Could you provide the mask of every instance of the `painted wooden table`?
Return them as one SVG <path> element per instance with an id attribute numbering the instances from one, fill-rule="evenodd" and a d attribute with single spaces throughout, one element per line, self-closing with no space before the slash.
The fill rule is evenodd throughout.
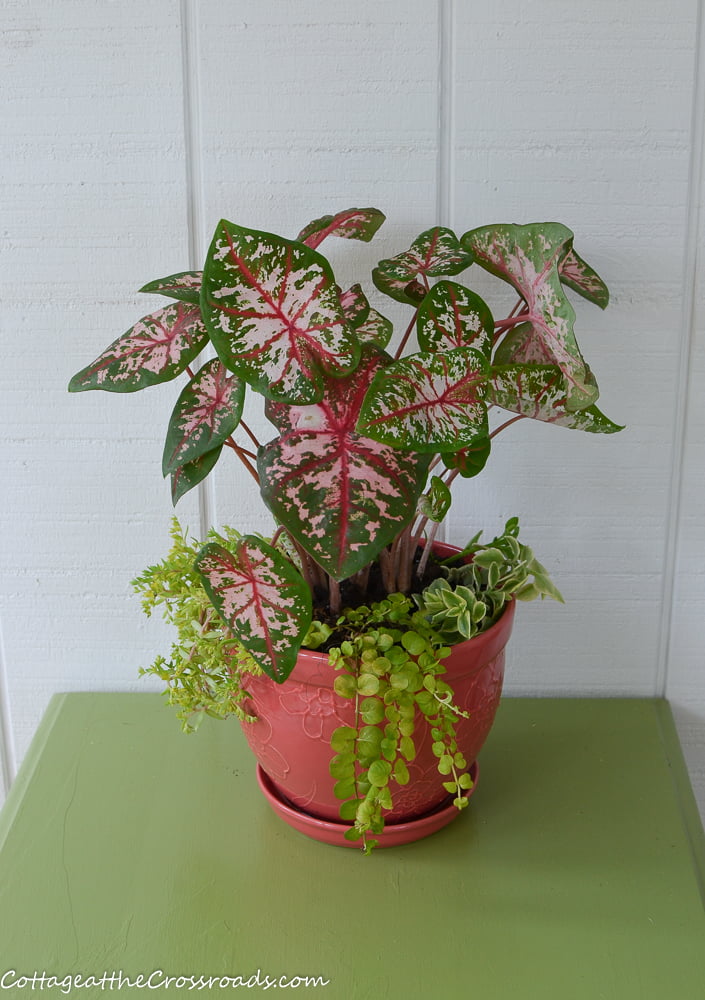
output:
<path id="1" fill-rule="evenodd" d="M 283 825 L 258 794 L 251 760 L 236 724 L 207 722 L 195 736 L 182 736 L 171 711 L 154 695 L 75 694 L 54 698 L 0 818 L 0 997 L 139 996 L 251 995 L 285 989 L 327 1000 L 489 998 L 507 1000 L 703 1000 L 705 989 L 704 839 L 668 706 L 659 700 L 505 700 L 481 760 L 481 778 L 470 806 L 454 824 L 423 842 L 363 857 L 357 850 L 320 846 Z M 68 990 L 68 976 L 81 976 L 89 985 Z"/>

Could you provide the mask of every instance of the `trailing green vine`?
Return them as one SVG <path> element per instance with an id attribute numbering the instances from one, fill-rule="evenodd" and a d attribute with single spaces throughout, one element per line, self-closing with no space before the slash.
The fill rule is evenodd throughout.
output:
<path id="1" fill-rule="evenodd" d="M 334 793 L 341 800 L 340 817 L 352 824 L 345 835 L 348 840 L 361 840 L 366 854 L 379 842 L 373 837 L 384 830 L 384 814 L 393 808 L 393 787 L 409 783 L 408 763 L 415 759 L 418 712 L 430 724 L 440 774 L 450 779 L 443 784 L 459 809 L 467 804 L 462 792 L 472 785 L 466 762 L 456 745 L 455 723 L 458 717 L 465 714 L 453 704 L 453 691 L 441 677 L 445 671 L 440 661 L 451 652 L 439 635 L 405 595 L 395 594 L 378 603 L 346 611 L 338 621 L 336 629 L 347 637 L 329 653 L 330 663 L 338 673 L 333 684 L 336 693 L 355 702 L 355 726 L 341 726 L 332 733 L 331 746 L 334 752 L 329 771 L 335 780 Z"/>

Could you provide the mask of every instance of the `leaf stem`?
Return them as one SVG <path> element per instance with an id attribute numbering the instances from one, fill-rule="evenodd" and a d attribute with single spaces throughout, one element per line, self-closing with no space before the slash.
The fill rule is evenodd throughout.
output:
<path id="1" fill-rule="evenodd" d="M 332 614 L 339 615 L 341 608 L 341 594 L 339 581 L 329 576 L 329 603 Z"/>
<path id="2" fill-rule="evenodd" d="M 244 455 L 255 460 L 257 456 L 252 452 L 240 446 L 231 437 L 225 440 L 224 445 L 231 448 L 239 455 Z"/>
<path id="3" fill-rule="evenodd" d="M 417 568 L 417 576 L 422 579 L 426 569 L 427 564 L 431 554 L 434 540 L 439 527 L 439 522 L 434 522 L 429 532 L 423 552 Z"/>
<path id="4" fill-rule="evenodd" d="M 492 439 L 504 430 L 513 424 L 522 419 L 526 418 L 524 414 L 519 414 L 499 426 L 488 436 Z"/>
<path id="5" fill-rule="evenodd" d="M 403 336 L 395 355 L 395 360 L 399 360 L 408 341 L 417 319 L 418 313 L 418 307 L 414 313 L 410 322 Z"/>
<path id="6" fill-rule="evenodd" d="M 518 300 L 509 314 L 508 318 L 514 317 L 517 313 L 517 312 L 523 308 L 521 307 L 526 305 L 524 298 L 521 296 L 519 296 Z M 521 311 L 528 311 L 528 306 L 525 310 Z"/>
<path id="7" fill-rule="evenodd" d="M 258 474 L 256 470 L 252 465 L 247 456 L 255 457 L 251 453 L 241 448 L 230 438 L 224 442 L 225 445 L 233 449 L 255 481 L 259 485 L 260 482 Z"/>
<path id="8" fill-rule="evenodd" d="M 518 315 L 510 316 L 503 320 L 495 320 L 494 326 L 496 331 L 503 331 L 524 322 L 525 313 L 519 313 Z"/>
<path id="9" fill-rule="evenodd" d="M 246 433 L 250 438 L 256 448 L 258 449 L 262 446 L 248 425 L 241 419 L 239 424 Z"/>

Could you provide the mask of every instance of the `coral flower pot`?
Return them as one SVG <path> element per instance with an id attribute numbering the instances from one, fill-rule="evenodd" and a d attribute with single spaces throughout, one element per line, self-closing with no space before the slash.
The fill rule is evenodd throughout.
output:
<path id="1" fill-rule="evenodd" d="M 329 664 L 327 655 L 302 649 L 292 675 L 280 686 L 264 675 L 248 678 L 249 708 L 259 721 L 241 724 L 246 738 L 261 767 L 260 785 L 274 807 L 291 826 L 291 812 L 305 814 L 311 820 L 304 832 L 326 842 L 350 843 L 317 834 L 316 820 L 323 821 L 322 828 L 339 823 L 342 832 L 349 826 L 339 819 L 340 800 L 333 795 L 334 780 L 328 771 L 332 755 L 330 736 L 339 726 L 354 726 L 354 702 L 336 694 L 332 687 L 336 674 Z M 474 762 L 492 726 L 500 698 L 504 673 L 505 648 L 513 626 L 515 602 L 510 600 L 500 620 L 486 632 L 453 647 L 450 655 L 442 661 L 446 671 L 444 678 L 455 692 L 454 702 L 470 715 L 456 721 L 457 745 L 470 765 Z M 411 781 L 404 787 L 393 785 L 394 810 L 385 815 L 386 830 L 399 823 L 411 828 L 416 820 L 422 837 L 432 830 L 424 819 L 440 812 L 452 819 L 457 811 L 444 809 L 448 800 L 431 746 L 431 732 L 422 714 L 417 709 L 416 758 L 407 764 Z M 455 551 L 445 546 L 435 546 L 443 556 Z M 417 839 L 412 832 L 406 840 Z"/>

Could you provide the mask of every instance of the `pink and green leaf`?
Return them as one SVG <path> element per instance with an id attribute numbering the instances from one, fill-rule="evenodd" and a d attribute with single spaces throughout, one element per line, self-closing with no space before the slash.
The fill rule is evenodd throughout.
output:
<path id="1" fill-rule="evenodd" d="M 608 419 L 594 404 L 574 413 L 567 409 L 567 388 L 563 374 L 557 366 L 533 364 L 494 365 L 492 378 L 491 399 L 494 404 L 515 413 L 541 421 L 595 433 L 614 433 L 624 428 Z"/>
<path id="2" fill-rule="evenodd" d="M 183 390 L 178 399 L 170 420 L 164 449 L 162 469 L 165 476 L 194 461 L 225 442 L 238 425 L 241 417 L 244 399 L 245 383 L 229 372 L 217 357 L 206 363 Z"/>
<path id="3" fill-rule="evenodd" d="M 416 306 L 425 298 L 427 291 L 423 284 L 416 279 L 407 280 L 394 277 L 384 273 L 379 267 L 372 270 L 372 276 L 375 286 L 382 292 L 397 301 Z"/>
<path id="4" fill-rule="evenodd" d="M 473 261 L 473 254 L 462 246 L 460 241 L 452 230 L 439 226 L 428 230 L 419 235 L 408 250 L 392 258 L 380 261 L 377 268 L 389 277 L 408 282 L 419 276 L 434 277 L 456 274 L 468 267 Z"/>
<path id="5" fill-rule="evenodd" d="M 385 220 L 385 215 L 377 209 L 373 208 L 360 209 L 352 208 L 333 215 L 327 215 L 311 222 L 299 233 L 297 240 L 314 249 L 327 237 L 332 235 L 350 239 L 355 239 L 367 242 L 371 240 Z"/>
<path id="6" fill-rule="evenodd" d="M 196 562 L 196 567 L 213 606 L 226 624 L 263 670 L 278 683 L 283 682 L 294 668 L 302 640 L 311 623 L 312 611 L 310 590 L 294 566 L 269 544 L 253 536 L 242 536 L 231 552 L 217 543 L 209 543 L 201 549 Z"/>
<path id="7" fill-rule="evenodd" d="M 356 284 L 340 295 L 341 306 L 348 322 L 355 330 L 359 343 L 372 343 L 384 349 L 388 344 L 393 332 L 393 324 L 370 306 L 369 302 L 360 285 Z"/>
<path id="8" fill-rule="evenodd" d="M 605 310 L 609 302 L 609 291 L 605 283 L 593 269 L 571 248 L 559 266 L 559 274 L 562 282 L 582 296 Z"/>
<path id="9" fill-rule="evenodd" d="M 482 298 L 465 287 L 454 282 L 444 280 L 439 282 L 433 287 L 420 306 L 417 321 L 417 340 L 422 351 L 441 351 L 463 346 L 470 346 L 480 351 L 488 357 L 493 343 L 494 323 L 491 311 Z"/>
<path id="10" fill-rule="evenodd" d="M 200 291 L 202 279 L 202 271 L 188 271 L 170 275 L 162 279 L 157 279 L 143 286 L 139 291 L 145 293 L 160 294 L 172 298 L 196 304 L 200 302 Z"/>
<path id="11" fill-rule="evenodd" d="M 374 344 L 383 349 L 388 345 L 393 333 L 393 325 L 391 321 L 371 307 L 368 316 L 362 325 L 356 329 L 357 337 L 361 343 L 369 343 Z"/>
<path id="12" fill-rule="evenodd" d="M 598 391 L 578 348 L 573 329 L 575 313 L 561 286 L 559 266 L 572 247 L 573 232 L 558 223 L 524 225 L 498 225 L 476 229 L 464 234 L 460 242 L 474 254 L 476 262 L 492 273 L 513 285 L 525 300 L 527 310 L 520 316 L 523 327 L 530 327 L 531 333 L 523 339 L 524 356 L 516 355 L 515 360 L 538 359 L 547 364 L 557 364 L 564 374 L 568 386 L 567 403 L 569 410 L 575 411 L 588 406 L 596 400 Z"/>
<path id="13" fill-rule="evenodd" d="M 206 478 L 219 459 L 222 449 L 221 445 L 178 468 L 172 472 L 170 478 L 172 503 L 174 507 L 180 498 Z"/>
<path id="14" fill-rule="evenodd" d="M 422 456 L 405 453 L 362 435 L 355 429 L 363 399 L 374 374 L 390 359 L 372 346 L 366 346 L 358 369 L 348 377 L 329 381 L 324 403 L 290 407 L 268 403 L 268 415 L 283 433 L 260 450 L 258 462 L 264 501 L 278 520 L 317 562 L 336 579 L 347 578 L 369 563 L 412 519 L 425 482 L 428 460 Z"/>
<path id="15" fill-rule="evenodd" d="M 484 356 L 473 348 L 459 347 L 441 354 L 422 352 L 391 364 L 376 375 L 363 404 L 358 425 L 359 431 L 396 448 L 414 450 L 422 453 L 455 450 L 471 444 L 487 432 L 486 398 L 489 367 Z"/>
<path id="16" fill-rule="evenodd" d="M 452 469 L 457 469 L 463 478 L 471 478 L 479 474 L 484 468 L 489 458 L 491 447 L 491 440 L 488 433 L 472 445 L 454 452 L 446 452 L 441 456 L 447 468 Z"/>
<path id="17" fill-rule="evenodd" d="M 71 392 L 98 389 L 115 392 L 133 392 L 152 385 L 172 380 L 184 370 L 203 348 L 209 337 L 198 307 L 178 301 L 142 319 L 112 344 L 91 364 L 73 376 L 68 387 Z"/>
<path id="18" fill-rule="evenodd" d="M 356 329 L 362 325 L 366 320 L 370 312 L 370 305 L 364 293 L 360 284 L 355 284 L 348 290 L 340 293 L 340 303 L 345 318 L 349 325 Z"/>
<path id="19" fill-rule="evenodd" d="M 394 257 L 380 261 L 372 273 L 373 281 L 379 290 L 399 301 L 415 304 L 423 299 L 428 288 L 428 278 L 456 274 L 470 266 L 473 261 L 472 253 L 462 246 L 456 235 L 449 228 L 435 227 L 421 234 L 412 244 L 409 250 Z"/>
<path id="20" fill-rule="evenodd" d="M 202 295 L 204 319 L 217 352 L 224 364 L 267 397 L 294 404 L 307 404 L 322 399 L 326 376 L 342 377 L 355 367 L 359 357 L 359 343 L 341 308 L 337 287 L 328 262 L 315 251 L 300 244 L 271 234 L 245 229 L 223 220 L 217 228 L 205 265 Z"/>

